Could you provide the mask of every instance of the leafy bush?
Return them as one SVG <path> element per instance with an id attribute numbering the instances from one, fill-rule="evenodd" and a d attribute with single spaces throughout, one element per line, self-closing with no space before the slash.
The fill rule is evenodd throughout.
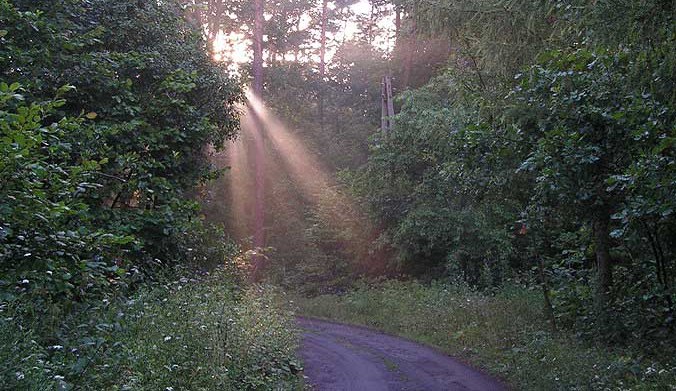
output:
<path id="1" fill-rule="evenodd" d="M 80 215 L 100 232 L 127 240 L 126 252 L 109 253 L 104 262 L 117 262 L 122 269 L 136 268 L 150 275 L 160 259 L 164 265 L 182 261 L 185 250 L 178 238 L 193 227 L 197 212 L 196 205 L 188 200 L 190 190 L 212 176 L 205 147 L 210 144 L 218 146 L 236 133 L 238 116 L 234 105 L 241 97 L 240 85 L 209 59 L 199 30 L 182 19 L 178 2 L 155 2 L 117 1 L 69 2 L 2 0 L 0 4 L 0 18 L 5 29 L 0 40 L 0 79 L 14 86 L 19 82 L 27 106 L 50 100 L 58 93 L 58 105 L 52 105 L 50 114 L 42 121 L 46 128 L 64 118 L 87 118 L 86 126 L 67 125 L 52 148 L 50 163 L 79 169 L 80 181 L 69 179 L 76 186 L 69 196 L 77 200 Z M 25 219 L 32 222 L 30 214 Z"/>
<path id="2" fill-rule="evenodd" d="M 670 338 L 669 330 L 673 328 L 673 289 L 670 276 L 673 241 L 669 235 L 676 227 L 673 214 L 674 170 L 674 153 L 664 146 L 670 143 L 675 116 L 671 107 L 649 82 L 641 90 L 635 86 L 636 70 L 648 61 L 659 61 L 661 54 L 579 49 L 571 52 L 556 51 L 543 54 L 540 62 L 528 71 L 514 94 L 516 103 L 531 115 L 516 119 L 521 134 L 535 146 L 519 169 L 535 173 L 533 196 L 529 206 L 528 222 L 544 239 L 532 241 L 541 254 L 545 253 L 558 271 L 569 270 L 555 276 L 561 306 L 571 308 L 571 300 L 576 302 L 579 330 L 588 334 L 596 327 L 599 335 L 619 341 L 638 336 L 660 343 Z M 599 303 L 599 295 L 612 292 L 608 303 Z M 592 266 L 591 258 L 596 258 L 596 276 L 587 272 Z M 594 286 L 596 293 L 585 297 L 586 286 Z M 657 164 L 661 169 L 645 171 L 639 168 Z M 606 322 L 608 315 L 623 322 Z M 570 222 L 567 227 L 555 220 Z"/>
<path id="3" fill-rule="evenodd" d="M 2 365 L 0 371 L 1 389 L 73 389 L 96 390 L 106 389 L 163 390 L 238 390 L 293 389 L 298 383 L 297 373 L 301 368 L 295 357 L 297 342 L 292 314 L 276 291 L 262 286 L 241 291 L 229 281 L 230 275 L 222 268 L 195 279 L 194 272 L 173 282 L 146 287 L 128 299 L 119 298 L 91 304 L 87 312 L 72 313 L 65 320 L 61 329 L 53 335 L 48 346 L 41 346 L 31 326 L 14 317 L 14 308 L 6 306 L 0 307 Z"/>
<path id="4" fill-rule="evenodd" d="M 81 160 L 76 163 L 69 160 L 74 145 L 68 141 L 70 133 L 87 133 L 91 128 L 84 118 L 62 118 L 48 125 L 43 123 L 66 103 L 59 98 L 36 103 L 26 103 L 17 82 L 11 85 L 0 83 L 0 150 L 2 155 L 0 162 L 0 196 L 5 201 L 0 208 L 0 271 L 3 300 L 13 301 L 19 298 L 31 301 L 33 305 L 25 307 L 28 316 L 40 317 L 45 327 L 57 321 L 75 304 L 91 297 L 100 299 L 103 290 L 107 291 L 121 283 L 120 278 L 125 272 L 119 257 L 134 241 L 133 237 L 106 231 L 93 222 L 90 206 L 83 200 L 82 194 L 100 188 L 97 174 L 106 160 Z M 59 91 L 64 93 L 70 88 L 66 87 Z"/>
<path id="5" fill-rule="evenodd" d="M 394 248 L 400 271 L 422 278 L 460 277 L 473 286 L 491 290 L 513 276 L 529 276 L 535 271 L 551 298 L 553 314 L 561 326 L 575 330 L 579 335 L 624 344 L 636 337 L 655 347 L 674 342 L 674 273 L 676 174 L 674 140 L 675 108 L 674 82 L 674 37 L 672 18 L 664 13 L 670 2 L 656 0 L 642 3 L 624 2 L 622 8 L 605 1 L 586 3 L 564 1 L 532 4 L 476 0 L 481 11 L 470 11 L 465 2 L 443 0 L 433 5 L 414 0 L 401 3 L 425 32 L 459 38 L 458 49 L 448 70 L 420 88 L 402 93 L 395 127 L 387 136 L 375 137 L 367 163 L 350 176 L 350 184 L 381 230 L 378 241 Z"/>
<path id="6" fill-rule="evenodd" d="M 205 150 L 208 145 L 219 146 L 238 131 L 236 104 L 241 98 L 240 84 L 209 59 L 199 28 L 185 22 L 177 1 L 48 1 L 0 0 L 0 199 L 0 343 L 1 347 L 0 386 L 12 389 L 163 389 L 168 387 L 244 389 L 265 388 L 291 382 L 293 336 L 281 330 L 289 324 L 288 315 L 273 311 L 266 293 L 235 293 L 241 275 L 231 260 L 238 251 L 221 230 L 204 225 L 195 202 L 190 200 L 193 188 L 214 176 Z M 201 282 L 184 281 L 164 286 L 156 282 L 225 264 L 225 270 Z M 179 331 L 185 335 L 185 344 L 175 344 L 163 338 Z M 234 321 L 226 339 L 222 338 L 229 317 Z M 193 326 L 200 321 L 208 322 L 205 329 Z M 231 350 L 240 356 L 224 358 Z M 178 371 L 173 365 L 190 367 Z M 267 369 L 256 373 L 257 365 Z"/>

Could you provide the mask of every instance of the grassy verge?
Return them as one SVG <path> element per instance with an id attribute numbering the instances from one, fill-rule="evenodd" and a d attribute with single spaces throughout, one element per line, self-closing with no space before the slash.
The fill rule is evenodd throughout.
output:
<path id="1" fill-rule="evenodd" d="M 327 295 L 309 299 L 296 299 L 303 314 L 373 327 L 438 347 L 444 351 L 485 369 L 513 385 L 516 390 L 676 390 L 676 362 L 671 356 L 647 357 L 636 349 L 622 349 L 584 344 L 564 332 L 552 336 L 543 320 L 541 299 L 537 293 L 520 287 L 506 288 L 494 295 L 486 295 L 464 287 L 438 284 L 427 287 L 415 282 L 390 281 L 374 286 L 363 285 L 343 296 Z"/>
<path id="2" fill-rule="evenodd" d="M 66 320 L 53 336 L 39 337 L 27 327 L 16 322 L 11 315 L 12 308 L 4 306 L 0 312 L 0 389 L 117 390 L 292 390 L 301 388 L 296 372 L 301 368 L 295 358 L 297 340 L 292 314 L 276 299 L 278 295 L 270 288 L 259 286 L 237 291 L 217 273 L 199 280 L 183 278 L 173 283 L 159 285 L 141 292 L 129 299 L 101 303 Z"/>

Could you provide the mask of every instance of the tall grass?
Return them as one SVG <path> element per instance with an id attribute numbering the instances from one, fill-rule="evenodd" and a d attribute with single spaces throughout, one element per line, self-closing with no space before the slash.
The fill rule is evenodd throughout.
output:
<path id="1" fill-rule="evenodd" d="M 672 357 L 647 357 L 637 349 L 585 344 L 566 332 L 552 333 L 544 321 L 541 298 L 538 292 L 521 287 L 507 287 L 493 295 L 484 294 L 461 285 L 435 284 L 428 286 L 415 282 L 388 281 L 377 285 L 362 284 L 356 289 L 342 296 L 331 295 L 298 299 L 301 312 L 308 315 L 369 326 L 431 345 L 480 367 L 512 384 L 516 390 L 676 390 L 676 360 Z"/>
<path id="2" fill-rule="evenodd" d="M 186 278 L 145 289 L 129 299 L 100 303 L 65 320 L 62 327 L 52 336 L 37 336 L 28 326 L 19 324 L 11 315 L 12 308 L 4 306 L 0 313 L 0 389 L 42 390 L 47 389 L 72 390 L 158 390 L 162 391 L 195 390 L 291 390 L 300 388 L 297 373 L 301 368 L 295 357 L 298 342 L 292 313 L 277 298 L 279 294 L 269 287 L 256 286 L 240 290 L 219 273 L 198 279 Z"/>

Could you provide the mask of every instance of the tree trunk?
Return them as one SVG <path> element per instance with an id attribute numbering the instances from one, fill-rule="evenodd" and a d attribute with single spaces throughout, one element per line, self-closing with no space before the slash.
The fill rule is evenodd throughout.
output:
<path id="1" fill-rule="evenodd" d="M 592 224 L 594 239 L 597 272 L 596 301 L 597 311 L 599 318 L 598 325 L 599 334 L 602 338 L 608 336 L 608 331 L 611 325 L 610 302 L 610 290 L 612 286 L 612 260 L 610 254 L 610 241 L 609 230 L 610 214 L 606 209 L 602 209 L 593 219 Z"/>
<path id="2" fill-rule="evenodd" d="M 543 294 L 544 304 L 544 314 L 546 319 L 550 326 L 552 333 L 556 333 L 557 331 L 556 319 L 554 315 L 553 307 L 551 303 L 550 292 L 549 286 L 545 275 L 544 268 L 544 261 L 542 257 L 539 257 L 538 267 L 541 286 Z"/>
<path id="3" fill-rule="evenodd" d="M 607 295 L 612 285 L 612 260 L 610 254 L 610 247 L 609 224 L 610 218 L 608 212 L 603 212 L 598 216 L 596 217 L 593 223 L 595 250 L 599 293 L 603 295 Z"/>
<path id="4" fill-rule="evenodd" d="M 381 130 L 383 135 L 387 135 L 388 131 L 387 110 L 387 101 L 386 103 L 387 97 L 386 92 L 385 77 L 383 76 L 381 80 Z"/>
<path id="5" fill-rule="evenodd" d="M 392 81 L 389 75 L 385 77 L 386 84 L 387 106 L 388 123 L 388 127 L 391 131 L 394 125 L 394 111 L 393 98 Z"/>
<path id="6" fill-rule="evenodd" d="M 406 40 L 405 50 L 406 50 L 405 56 L 404 69 L 404 73 L 402 83 L 402 89 L 410 87 L 411 83 L 411 70 L 412 72 L 414 54 L 416 50 L 417 30 L 417 25 L 415 19 L 412 22 L 412 27 Z"/>
<path id="7" fill-rule="evenodd" d="M 222 19 L 224 12 L 224 3 L 220 0 L 211 0 L 207 6 L 206 14 L 207 36 L 207 46 L 209 54 L 212 56 L 216 55 L 214 48 L 214 42 L 220 30 Z M 204 27 L 200 26 L 201 30 Z"/>
<path id="8" fill-rule="evenodd" d="M 371 46 L 374 39 L 374 35 L 375 15 L 375 6 L 372 2 L 371 5 L 371 10 L 369 20 L 367 42 Z"/>
<path id="9" fill-rule="evenodd" d="M 253 40 L 253 62 L 252 66 L 253 80 L 253 87 L 252 85 L 253 92 L 258 98 L 262 98 L 263 80 L 263 42 L 264 4 L 264 0 L 254 0 L 254 17 Z"/>
<path id="10" fill-rule="evenodd" d="M 253 244 L 255 248 L 261 248 L 265 247 L 265 235 L 264 230 L 265 216 L 264 212 L 265 180 L 264 170 L 265 164 L 265 150 L 263 136 L 263 127 L 262 122 L 255 110 L 250 110 L 254 124 L 255 156 L 255 195 L 254 218 L 254 227 Z M 253 56 L 253 61 L 252 68 L 253 78 L 252 91 L 255 99 L 262 99 L 263 93 L 263 41 L 264 5 L 264 0 L 255 0 L 254 5 Z M 261 276 L 261 271 L 263 268 L 264 256 L 260 255 L 255 255 L 252 260 L 253 266 L 253 271 L 251 277 L 252 281 L 258 281 Z"/>
<path id="11" fill-rule="evenodd" d="M 395 46 L 399 43 L 399 39 L 401 26 L 401 7 L 399 6 L 395 6 Z"/>
<path id="12" fill-rule="evenodd" d="M 326 38 L 328 19 L 328 0 L 323 0 L 322 5 L 321 27 L 320 40 L 320 56 L 319 73 L 320 77 L 319 94 L 319 116 L 321 130 L 323 131 L 324 127 L 324 95 L 323 86 L 326 70 L 325 56 L 326 54 Z"/>
<path id="13" fill-rule="evenodd" d="M 319 69 L 320 77 L 323 81 L 325 74 L 325 68 L 326 42 L 326 38 L 328 19 L 328 0 L 323 0 L 322 5 L 321 27 L 320 38 L 320 60 Z"/>

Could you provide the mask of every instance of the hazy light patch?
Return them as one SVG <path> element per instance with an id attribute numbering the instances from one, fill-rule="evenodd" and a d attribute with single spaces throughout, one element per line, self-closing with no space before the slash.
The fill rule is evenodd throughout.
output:
<path id="1" fill-rule="evenodd" d="M 364 15 L 369 14 L 371 11 L 371 5 L 368 0 L 361 0 L 356 3 L 350 6 L 353 12 Z"/>
<path id="2" fill-rule="evenodd" d="M 227 147 L 227 163 L 230 168 L 228 175 L 230 176 L 228 183 L 231 206 L 231 219 L 230 225 L 235 236 L 241 240 L 249 236 L 250 228 L 249 216 L 252 205 L 246 201 L 252 199 L 254 190 L 253 186 L 249 173 L 249 166 L 247 150 L 245 143 L 244 137 L 240 136 Z M 242 127 L 246 126 L 243 122 Z M 242 122 L 246 121 L 245 117 Z"/>
<path id="3" fill-rule="evenodd" d="M 330 215 L 328 220 L 333 224 L 333 228 L 354 233 L 361 239 L 373 239 L 378 236 L 376 231 L 367 216 L 355 203 L 352 199 L 339 192 L 335 182 L 316 155 L 309 149 L 301 139 L 292 132 L 272 113 L 266 108 L 262 102 L 251 94 L 247 94 L 250 108 L 260 118 L 265 137 L 270 141 L 274 150 L 281 158 L 294 181 L 308 200 L 324 214 Z M 347 244 L 356 253 L 360 251 L 359 244 L 351 242 Z"/>
<path id="4" fill-rule="evenodd" d="M 259 99 L 255 97 L 251 94 L 247 94 L 250 105 L 254 112 L 260 117 L 266 134 L 296 180 L 307 196 L 316 200 L 320 191 L 329 187 L 332 185 L 330 177 L 322 167 L 322 163 L 311 151 L 306 148 L 301 140 L 287 129 L 262 103 Z"/>
<path id="5" fill-rule="evenodd" d="M 285 175 L 283 164 L 275 161 L 274 156 L 268 156 L 264 159 L 257 159 L 257 149 L 262 148 L 267 156 L 273 151 L 265 151 L 264 142 L 254 118 L 254 114 L 248 106 L 241 105 L 240 133 L 237 139 L 226 144 L 224 152 L 213 155 L 213 161 L 220 167 L 229 167 L 226 173 L 229 208 L 230 212 L 228 226 L 237 240 L 244 244 L 254 243 L 257 229 L 265 231 L 265 220 L 261 227 L 257 227 L 256 214 L 265 209 L 271 209 L 271 205 L 265 205 L 264 198 L 257 200 L 257 195 L 262 190 L 258 187 L 263 181 L 274 186 L 264 186 L 275 193 L 273 199 L 282 199 L 273 208 L 282 210 L 288 215 L 294 213 L 287 206 L 287 201 L 293 198 L 284 186 L 277 186 L 277 181 Z"/>
<path id="6" fill-rule="evenodd" d="M 387 53 L 391 52 L 394 48 L 395 22 L 395 17 L 392 5 L 386 5 L 386 13 L 385 17 L 380 17 L 375 23 L 383 33 L 375 36 L 372 45 L 381 50 Z M 363 16 L 369 16 L 372 11 L 372 5 L 366 0 L 361 0 L 349 7 L 355 14 Z M 359 31 L 357 23 L 353 20 L 348 20 L 345 25 L 343 34 L 344 40 L 349 40 L 354 39 Z"/>
<path id="7" fill-rule="evenodd" d="M 221 166 L 227 165 L 231 168 L 226 172 L 228 196 L 221 201 L 229 203 L 229 220 L 227 224 L 233 235 L 245 248 L 267 247 L 270 243 L 265 240 L 267 230 L 278 235 L 303 235 L 295 230 L 298 225 L 307 221 L 306 213 L 309 207 L 325 223 L 326 227 L 354 258 L 355 265 L 363 271 L 378 270 L 386 258 L 380 255 L 378 250 L 373 251 L 373 244 L 379 236 L 378 229 L 373 225 L 368 216 L 352 198 L 342 192 L 330 172 L 324 168 L 321 160 L 303 140 L 291 130 L 247 90 L 247 105 L 242 107 L 240 138 L 226 145 L 226 153 L 212 155 L 213 162 Z M 293 243 L 297 243 L 294 238 L 288 237 Z"/>
<path id="8" fill-rule="evenodd" d="M 213 59 L 218 62 L 228 62 L 230 71 L 236 74 L 239 73 L 239 69 L 242 65 L 250 62 L 251 60 L 250 45 L 251 43 L 244 33 L 233 32 L 226 34 L 219 32 L 213 42 Z"/>
<path id="9" fill-rule="evenodd" d="M 213 43 L 213 57 L 215 61 L 230 63 L 230 70 L 238 74 L 241 66 L 252 61 L 250 30 L 248 26 L 243 24 L 238 32 L 225 33 L 221 31 L 216 36 Z M 392 6 L 386 6 L 389 11 L 385 17 L 380 17 L 376 23 L 382 34 L 376 35 L 372 44 L 377 48 L 389 53 L 394 47 L 394 14 L 391 10 Z M 337 33 L 327 33 L 329 42 L 340 43 L 356 39 L 360 29 L 353 17 L 342 23 L 342 27 Z M 320 45 L 319 40 L 315 39 L 307 43 L 304 48 L 308 51 L 297 58 L 301 62 L 319 62 L 319 51 Z M 371 14 L 371 4 L 365 0 L 361 0 L 348 8 L 355 14 L 363 17 Z M 299 28 L 303 31 L 310 28 L 312 19 L 307 13 L 301 16 Z M 334 44 L 327 48 L 326 61 L 330 62 L 335 54 L 337 48 Z M 297 57 L 292 53 L 283 53 L 284 61 L 295 61 Z M 273 15 L 265 13 L 265 18 L 268 22 Z M 330 2 L 328 8 L 335 8 L 335 4 Z M 235 15 L 229 15 L 229 19 L 235 20 Z M 264 53 L 265 61 L 268 53 Z M 267 41 L 266 36 L 263 41 Z"/>

